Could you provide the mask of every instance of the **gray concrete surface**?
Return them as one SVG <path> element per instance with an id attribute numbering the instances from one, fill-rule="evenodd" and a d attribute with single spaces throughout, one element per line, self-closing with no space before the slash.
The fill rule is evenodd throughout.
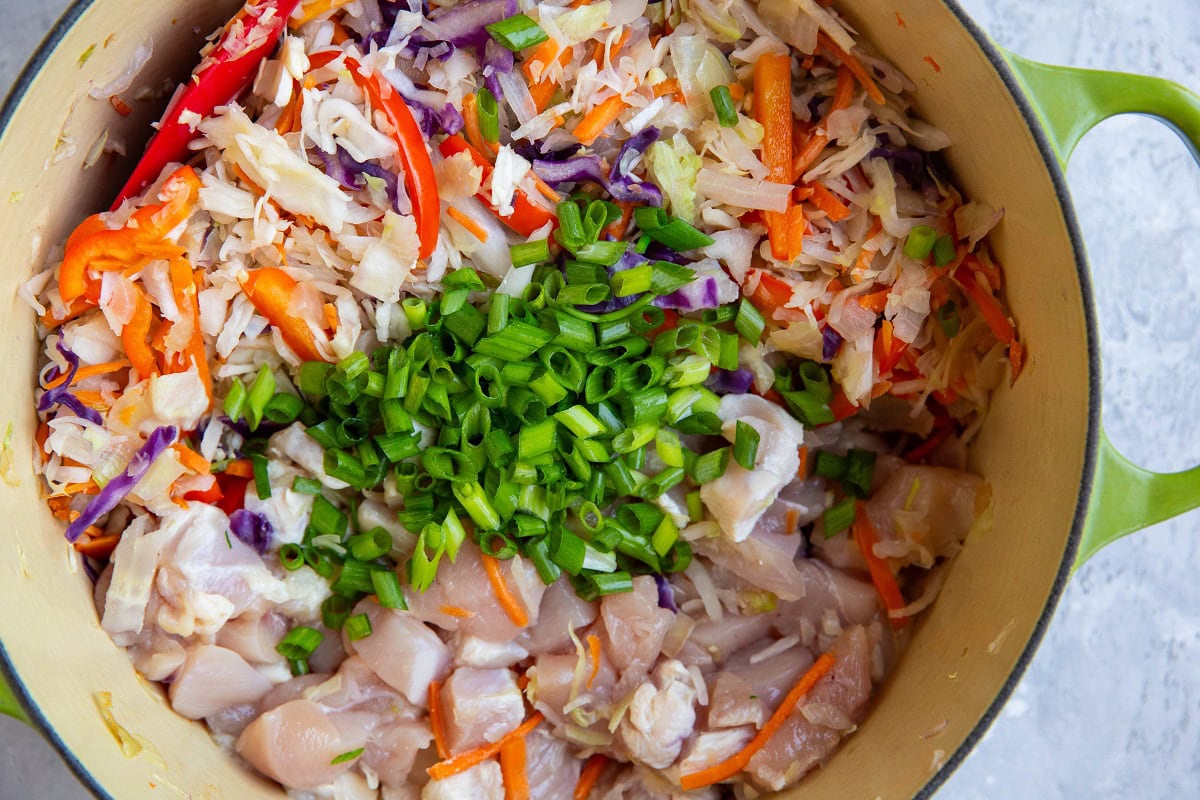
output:
<path id="1" fill-rule="evenodd" d="M 990 732 L 937 796 L 955 800 L 1017 798 L 1111 800 L 1200 798 L 1200 580 L 1200 538 L 1194 513 L 1119 542 L 1092 560 L 1072 581 L 1033 664 Z M 1196 323 L 1200 316 L 1200 170 L 1174 135 L 1157 123 L 1139 117 L 1106 121 L 1083 142 L 1072 161 L 1068 177 L 1092 261 L 1103 344 L 1105 423 L 1114 442 L 1135 461 L 1159 470 L 1183 469 L 1200 461 L 1200 337 Z M 1200 4 L 1195 0 L 963 0 L 963 5 L 1000 44 L 1029 57 L 1051 62 L 1157 74 L 1200 90 Z M 22 725 L 0 717 L 0 800 L 74 800 L 88 797 L 51 748 Z M 8 85 L 66 2 L 0 0 L 0 85 Z"/>

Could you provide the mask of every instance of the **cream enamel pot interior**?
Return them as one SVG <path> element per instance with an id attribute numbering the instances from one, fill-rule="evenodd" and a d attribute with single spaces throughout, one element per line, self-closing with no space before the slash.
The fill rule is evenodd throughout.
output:
<path id="1" fill-rule="evenodd" d="M 1098 353 L 1086 262 L 1060 169 L 1075 142 L 1096 122 L 1117 112 L 1147 112 L 1170 120 L 1193 142 L 1200 142 L 1200 99 L 1185 90 L 1155 79 L 1049 68 L 1001 54 L 953 3 L 942 0 L 858 0 L 840 3 L 861 34 L 917 82 L 916 101 L 924 116 L 952 136 L 949 163 L 966 193 L 1007 210 L 993 237 L 994 251 L 1007 270 L 1007 297 L 1031 356 L 1015 388 L 1002 387 L 972 455 L 972 467 L 987 478 L 995 491 L 993 530 L 966 543 L 935 606 L 916 626 L 910 646 L 862 726 L 827 764 L 782 798 L 904 798 L 930 795 L 986 729 L 1025 668 L 1076 560 L 1122 534 L 1200 505 L 1200 474 L 1154 475 L 1132 466 L 1113 451 L 1100 431 Z M 217 749 L 202 726 L 174 715 L 158 687 L 138 679 L 126 655 L 98 626 L 91 585 L 43 502 L 40 478 L 32 473 L 33 379 L 38 350 L 32 312 L 15 296 L 19 287 L 81 218 L 109 203 L 134 160 L 105 158 L 83 171 L 84 156 L 103 130 L 136 154 L 162 104 L 138 103 L 127 119 L 86 92 L 116 75 L 148 33 L 154 37 L 154 55 L 136 85 L 156 87 L 189 74 L 203 35 L 225 22 L 239 2 L 178 3 L 144 0 L 80 0 L 55 27 L 0 112 L 0 195 L 9 198 L 0 227 L 10 263 L 0 275 L 5 330 L 0 359 L 16 388 L 0 396 L 0 431 L 11 422 L 18 486 L 0 483 L 0 517 L 10 521 L 0 552 L 0 666 L 13 691 L 0 680 L 0 710 L 28 719 L 48 736 L 88 786 L 99 795 L 127 800 L 145 797 L 282 798 L 283 792 Z M 111 716 L 121 727 L 107 725 L 97 699 L 111 692 Z M 124 755 L 117 733 L 130 738 L 137 755 Z M 936 749 L 947 755 L 939 771 L 931 767 Z"/>

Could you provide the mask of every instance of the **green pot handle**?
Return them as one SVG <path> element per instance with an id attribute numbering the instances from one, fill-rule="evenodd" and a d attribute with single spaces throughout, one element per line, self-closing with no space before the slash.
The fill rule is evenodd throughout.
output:
<path id="1" fill-rule="evenodd" d="M 12 717 L 20 721 L 28 723 L 29 719 L 10 688 L 2 674 L 0 674 L 0 714 Z"/>
<path id="2" fill-rule="evenodd" d="M 1083 136 L 1099 122 L 1118 114 L 1133 113 L 1150 115 L 1174 128 L 1200 161 L 1200 97 L 1176 83 L 1153 77 L 1048 65 L 1003 52 L 1036 113 L 1064 171 L 1074 149 Z M 1074 567 L 1078 568 L 1102 547 L 1130 533 L 1200 506 L 1200 467 L 1172 474 L 1160 474 L 1138 467 L 1121 455 L 1101 430 L 1092 492 L 1082 539 Z"/>

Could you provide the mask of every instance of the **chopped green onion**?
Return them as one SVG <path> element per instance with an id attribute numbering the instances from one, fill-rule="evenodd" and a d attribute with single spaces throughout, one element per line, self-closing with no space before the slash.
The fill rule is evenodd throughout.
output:
<path id="1" fill-rule="evenodd" d="M 682 446 L 677 434 L 669 428 L 661 428 L 656 433 L 655 442 L 657 455 L 664 464 L 670 467 L 682 467 L 684 463 Z"/>
<path id="2" fill-rule="evenodd" d="M 244 408 L 244 412 L 250 431 L 256 431 L 261 421 L 266 406 L 274 395 L 275 389 L 275 378 L 268 365 L 263 364 L 260 368 L 253 383 L 248 392 Z"/>
<path id="3" fill-rule="evenodd" d="M 276 651 L 286 659 L 299 661 L 306 660 L 321 643 L 324 637 L 321 632 L 313 628 L 305 626 L 297 626 L 287 633 L 276 646 Z"/>
<path id="4" fill-rule="evenodd" d="M 364 612 L 345 619 L 344 629 L 348 637 L 351 641 L 358 641 L 368 637 L 373 633 L 372 626 L 369 618 Z"/>
<path id="5" fill-rule="evenodd" d="M 241 380 L 234 378 L 231 382 L 229 391 L 224 401 L 223 408 L 227 417 L 234 422 L 238 422 L 242 415 L 246 400 L 247 394 L 245 386 Z"/>
<path id="6" fill-rule="evenodd" d="M 642 206 L 634 209 L 634 220 L 643 233 L 652 239 L 678 252 L 682 252 L 711 245 L 713 240 L 684 220 L 668 215 L 663 209 L 651 206 Z"/>
<path id="7" fill-rule="evenodd" d="M 616 273 L 611 280 L 612 294 L 617 297 L 626 297 L 642 293 L 650 290 L 652 285 L 653 267 L 648 263 Z"/>
<path id="8" fill-rule="evenodd" d="M 936 315 L 939 323 L 943 331 L 947 338 L 954 338 L 959 332 L 961 325 L 961 321 L 957 306 L 953 301 L 948 301 L 937 309 Z"/>
<path id="9" fill-rule="evenodd" d="M 348 541 L 349 549 L 352 556 L 356 559 L 362 561 L 371 561 L 388 554 L 393 546 L 393 540 L 391 534 L 385 529 L 377 526 L 370 531 L 353 536 Z"/>
<path id="10" fill-rule="evenodd" d="M 585 406 L 577 405 L 554 414 L 555 419 L 567 428 L 576 436 L 584 439 L 600 435 L 606 432 L 606 428 Z"/>
<path id="11" fill-rule="evenodd" d="M 686 501 L 690 522 L 698 522 L 702 520 L 704 516 L 704 510 L 702 500 L 699 491 L 691 491 L 686 496 Z"/>
<path id="12" fill-rule="evenodd" d="M 733 449 L 733 459 L 746 470 L 754 470 L 760 439 L 760 433 L 753 427 L 742 420 L 738 420 L 735 427 L 735 439 Z"/>
<path id="13" fill-rule="evenodd" d="M 686 286 L 696 278 L 696 272 L 690 268 L 667 261 L 655 261 L 652 266 L 652 285 L 651 289 L 655 294 L 662 295 L 670 294 Z"/>
<path id="14" fill-rule="evenodd" d="M 335 594 L 327 598 L 322 604 L 322 620 L 325 626 L 333 630 L 341 630 L 351 613 L 354 604 L 349 598 Z"/>
<path id="15" fill-rule="evenodd" d="M 267 459 L 263 454 L 251 454 L 250 458 L 257 498 L 261 500 L 266 500 L 272 498 L 272 492 L 268 472 L 268 463 Z"/>
<path id="16" fill-rule="evenodd" d="M 343 753 L 331 760 L 330 765 L 334 766 L 354 760 L 361 756 L 365 752 L 365 748 L 360 747 L 360 748 Z"/>
<path id="17" fill-rule="evenodd" d="M 765 319 L 755 306 L 747 298 L 742 298 L 739 302 L 737 313 L 734 322 L 735 328 L 740 336 L 752 344 L 759 344 L 765 327 Z"/>
<path id="18" fill-rule="evenodd" d="M 310 517 L 309 526 L 317 535 L 335 535 L 339 537 L 344 534 L 348 523 L 348 519 L 345 514 L 338 509 L 322 496 L 318 495 L 314 499 L 313 505 Z"/>
<path id="19" fill-rule="evenodd" d="M 477 107 L 480 132 L 487 142 L 496 143 L 499 139 L 499 128 L 497 98 L 485 87 L 481 87 L 477 93 Z"/>
<path id="20" fill-rule="evenodd" d="M 401 307 L 406 317 L 410 327 L 414 331 L 418 331 L 422 330 L 426 327 L 428 316 L 428 308 L 426 302 L 419 298 L 410 296 L 405 298 L 401 302 Z"/>
<path id="21" fill-rule="evenodd" d="M 264 408 L 264 417 L 273 422 L 286 425 L 296 421 L 304 407 L 304 402 L 298 396 L 286 393 L 276 393 Z"/>
<path id="22" fill-rule="evenodd" d="M 912 228 L 903 246 L 904 255 L 915 260 L 922 260 L 928 257 L 933 249 L 938 236 L 937 231 L 932 227 L 925 225 L 919 225 Z"/>
<path id="23" fill-rule="evenodd" d="M 719 85 L 710 90 L 710 96 L 718 123 L 723 127 L 731 128 L 736 126 L 738 122 L 738 116 L 729 87 L 725 85 Z"/>
<path id="24" fill-rule="evenodd" d="M 850 528 L 854 521 L 855 515 L 855 498 L 846 498 L 825 510 L 823 517 L 826 540 Z"/>
<path id="25" fill-rule="evenodd" d="M 941 267 L 947 266 L 953 262 L 957 255 L 957 250 L 956 245 L 953 239 L 950 235 L 945 235 L 938 238 L 934 243 L 932 250 L 936 266 Z"/>
<path id="26" fill-rule="evenodd" d="M 664 516 L 652 535 L 651 544 L 657 554 L 661 557 L 665 557 L 679 538 L 679 528 L 670 516 Z"/>
<path id="27" fill-rule="evenodd" d="M 536 22 L 524 14 L 517 14 L 500 21 L 486 25 L 486 29 L 493 39 L 502 46 L 514 52 L 546 42 L 549 37 Z"/>
<path id="28" fill-rule="evenodd" d="M 380 606 L 384 608 L 407 610 L 407 604 L 402 593 L 398 575 L 392 570 L 376 570 L 371 572 L 371 577 L 373 588 Z"/>
<path id="29" fill-rule="evenodd" d="M 852 496 L 863 500 L 869 495 L 872 481 L 877 454 L 873 451 L 861 449 L 851 449 L 847 454 L 845 462 L 846 467 L 844 475 L 841 480 L 843 488 Z"/>
<path id="30" fill-rule="evenodd" d="M 331 449 L 325 451 L 323 465 L 325 471 L 330 477 L 340 480 L 355 487 L 365 486 L 366 480 L 366 470 L 361 460 L 348 452 L 341 450 Z"/>
<path id="31" fill-rule="evenodd" d="M 695 483 L 702 485 L 717 479 L 724 475 L 728 464 L 730 453 L 729 448 L 724 447 L 697 457 L 690 471 L 691 476 Z"/>
<path id="32" fill-rule="evenodd" d="M 278 551 L 278 555 L 281 565 L 288 571 L 293 571 L 297 570 L 305 565 L 305 561 L 304 554 L 299 545 L 293 543 L 289 543 L 282 546 Z"/>
<path id="33" fill-rule="evenodd" d="M 845 457 L 825 450 L 817 451 L 814 468 L 814 473 L 818 476 L 834 480 L 841 480 L 845 474 L 847 465 Z"/>
<path id="34" fill-rule="evenodd" d="M 550 260 L 549 244 L 547 239 L 541 239 L 509 246 L 513 267 L 521 267 L 545 262 Z"/>
<path id="35" fill-rule="evenodd" d="M 471 483 L 460 482 L 452 484 L 452 490 L 454 495 L 480 530 L 492 530 L 499 529 L 501 524 L 500 514 L 486 495 L 478 482 Z"/>
<path id="36" fill-rule="evenodd" d="M 581 262 L 609 267 L 617 263 L 626 251 L 627 245 L 623 242 L 601 241 L 594 241 L 574 250 L 575 258 Z"/>

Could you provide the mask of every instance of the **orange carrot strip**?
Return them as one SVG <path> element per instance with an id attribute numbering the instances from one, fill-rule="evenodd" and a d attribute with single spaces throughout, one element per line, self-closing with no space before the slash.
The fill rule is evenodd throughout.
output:
<path id="1" fill-rule="evenodd" d="M 538 726 L 544 718 L 540 712 L 535 712 L 531 717 L 514 730 L 502 737 L 499 741 L 455 755 L 428 768 L 427 773 L 433 780 L 443 780 L 473 767 L 496 756 L 506 742 L 516 738 L 524 738 Z"/>
<path id="2" fill-rule="evenodd" d="M 207 459 L 197 452 L 184 444 L 175 443 L 172 447 L 176 454 L 180 463 L 186 468 L 200 475 L 206 475 L 211 473 L 211 466 Z"/>
<path id="3" fill-rule="evenodd" d="M 581 771 L 573 796 L 573 800 L 588 800 L 593 788 L 602 774 L 608 762 L 607 756 L 597 754 L 590 757 Z"/>
<path id="4" fill-rule="evenodd" d="M 442 605 L 439 610 L 446 615 L 458 618 L 471 618 L 475 616 L 475 613 L 469 610 L 456 606 Z"/>
<path id="5" fill-rule="evenodd" d="M 799 512 L 794 509 L 790 509 L 786 512 L 785 519 L 785 528 L 784 533 L 789 535 L 796 532 L 799 520 Z"/>
<path id="6" fill-rule="evenodd" d="M 726 85 L 730 92 L 731 97 L 734 102 L 739 102 L 745 98 L 745 89 L 740 82 L 734 82 Z"/>
<path id="7" fill-rule="evenodd" d="M 603 42 L 598 42 L 594 59 L 594 61 L 597 67 L 602 67 L 604 59 L 606 55 L 611 62 L 619 53 L 628 40 L 631 32 L 630 28 L 626 27 L 616 41 L 611 47 L 607 47 Z"/>
<path id="8" fill-rule="evenodd" d="M 1009 345 L 1015 338 L 1015 330 L 997 299 L 981 287 L 977 281 L 973 272 L 963 265 L 954 272 L 954 278 L 961 286 L 964 292 L 978 308 L 998 341 Z"/>
<path id="9" fill-rule="evenodd" d="M 823 49 L 840 60 L 862 86 L 872 100 L 879 104 L 885 103 L 886 99 L 866 69 L 858 59 L 840 47 L 823 31 L 818 33 L 818 47 Z"/>
<path id="10" fill-rule="evenodd" d="M 667 95 L 681 93 L 681 86 L 678 78 L 668 78 L 654 85 L 653 89 L 653 93 L 656 98 Z"/>
<path id="11" fill-rule="evenodd" d="M 869 294 L 858 296 L 858 302 L 863 308 L 876 313 L 882 313 L 886 306 L 887 298 L 890 293 L 890 288 L 886 288 Z"/>
<path id="12" fill-rule="evenodd" d="M 519 627 L 525 627 L 529 624 L 528 614 L 520 602 L 510 591 L 500 571 L 499 561 L 494 557 L 485 553 L 481 557 L 494 591 L 502 607 L 513 623 Z"/>
<path id="13" fill-rule="evenodd" d="M 807 221 L 804 215 L 802 206 L 794 205 L 789 210 L 787 217 L 787 256 L 789 261 L 794 261 L 803 251 L 803 237 L 807 227 Z"/>
<path id="14" fill-rule="evenodd" d="M 448 216 L 460 224 L 470 233 L 481 242 L 486 242 L 488 238 L 488 231 L 473 219 L 455 207 L 449 206 L 447 210 Z"/>
<path id="15" fill-rule="evenodd" d="M 96 559 L 103 559 L 111 555 L 121 538 L 121 534 L 103 535 L 102 531 L 95 526 L 90 526 L 84 533 L 95 531 L 100 535 L 89 538 L 82 537 L 74 543 L 75 550 L 86 556 Z"/>
<path id="16" fill-rule="evenodd" d="M 72 385 L 82 380 L 99 375 L 111 373 L 130 366 L 130 362 L 126 358 L 82 367 L 76 372 Z M 46 383 L 45 388 L 50 389 L 60 386 L 66 381 L 66 372 Z"/>
<path id="17" fill-rule="evenodd" d="M 440 759 L 444 760 L 450 758 L 450 752 L 445 731 L 445 725 L 440 698 L 441 683 L 435 680 L 430 683 L 428 691 L 429 713 L 431 729 L 433 734 L 436 751 Z"/>
<path id="18" fill-rule="evenodd" d="M 505 800 L 528 800 L 530 793 L 526 762 L 526 743 L 524 738 L 517 737 L 506 742 L 501 746 L 499 754 L 503 780 L 505 788 Z"/>
<path id="19" fill-rule="evenodd" d="M 867 563 L 868 570 L 885 607 L 889 611 L 905 608 L 906 603 L 887 562 L 875 554 L 874 546 L 878 541 L 878 536 L 862 502 L 856 504 L 856 518 L 851 531 Z M 892 627 L 899 628 L 905 626 L 909 621 L 908 617 L 893 618 L 889 617 Z"/>
<path id="20" fill-rule="evenodd" d="M 275 124 L 275 130 L 282 135 L 292 131 L 299 114 L 302 94 L 298 86 L 294 85 L 292 95 L 288 102 L 281 110 L 280 115 Z"/>
<path id="21" fill-rule="evenodd" d="M 849 69 L 843 66 L 838 68 L 837 83 L 830 113 L 847 108 L 853 100 L 855 83 L 854 78 Z"/>
<path id="22" fill-rule="evenodd" d="M 486 155 L 491 160 L 498 149 L 498 145 L 485 140 L 480 129 L 476 97 L 471 93 L 464 95 L 462 102 L 462 114 L 464 122 L 463 131 L 469 143 L 479 152 Z"/>
<path id="23" fill-rule="evenodd" d="M 621 209 L 621 216 L 607 227 L 604 231 L 604 233 L 611 236 L 614 241 L 619 241 L 623 240 L 632 217 L 633 209 L 636 204 L 626 201 L 616 201 L 616 205 Z"/>
<path id="24" fill-rule="evenodd" d="M 530 93 L 533 99 L 536 109 L 540 113 L 547 108 L 557 87 L 551 80 L 547 79 L 530 86 Z"/>
<path id="25" fill-rule="evenodd" d="M 541 194 L 553 203 L 557 204 L 562 201 L 562 195 L 555 190 L 544 181 L 535 171 L 531 170 L 529 174 L 531 175 L 535 186 Z"/>
<path id="26" fill-rule="evenodd" d="M 350 39 L 350 34 L 340 20 L 334 19 L 330 20 L 333 26 L 332 43 L 338 45 Z"/>
<path id="27" fill-rule="evenodd" d="M 590 652 L 590 659 L 592 663 L 592 669 L 586 683 L 586 688 L 590 690 L 595 680 L 598 675 L 601 663 L 601 643 L 599 637 L 594 634 L 589 634 L 587 638 Z"/>
<path id="28" fill-rule="evenodd" d="M 790 183 L 793 172 L 792 136 L 793 118 L 791 107 L 791 58 L 787 55 L 769 51 L 760 56 L 754 66 L 753 80 L 756 118 L 763 128 L 762 161 L 768 170 L 768 179 L 780 183 Z M 763 216 L 767 226 L 771 252 L 776 259 L 790 260 L 793 242 L 790 233 L 792 218 L 790 214 L 792 201 L 789 194 L 787 207 L 781 212 L 764 212 Z"/>
<path id="29" fill-rule="evenodd" d="M 832 653 L 826 652 L 821 656 L 788 693 L 773 714 L 744 749 L 717 765 L 681 777 L 680 785 L 687 791 L 725 781 L 744 769 L 755 754 L 762 749 L 775 733 L 779 730 L 803 697 L 808 694 L 815 684 L 833 668 L 836 660 Z"/>
<path id="30" fill-rule="evenodd" d="M 87 406 L 100 410 L 108 409 L 109 405 L 103 398 L 100 392 L 94 391 L 86 391 L 76 390 L 73 395 Z"/>
<path id="31" fill-rule="evenodd" d="M 224 473 L 232 477 L 249 478 L 254 478 L 253 468 L 249 459 L 238 459 L 227 463 Z"/>
<path id="32" fill-rule="evenodd" d="M 174 298 L 180 311 L 187 313 L 191 317 L 192 329 L 191 336 L 183 351 L 183 370 L 191 369 L 190 361 L 195 364 L 198 375 L 204 387 L 211 408 L 213 400 L 212 383 L 200 320 L 198 300 L 198 289 L 195 276 L 188 261 L 180 257 L 170 263 L 169 272 Z"/>
<path id="33" fill-rule="evenodd" d="M 579 122 L 574 129 L 575 136 L 583 145 L 591 145 L 603 132 L 629 105 L 618 95 L 614 95 L 591 109 Z"/>
<path id="34" fill-rule="evenodd" d="M 326 324 L 327 329 L 332 332 L 337 330 L 340 322 L 340 316 L 334 303 L 325 303 L 322 308 Z"/>
<path id="35" fill-rule="evenodd" d="M 802 479 L 806 478 L 808 474 L 808 468 L 809 450 L 806 445 L 801 445 L 798 450 L 798 454 L 800 463 L 797 473 L 797 476 Z"/>
<path id="36" fill-rule="evenodd" d="M 821 183 L 817 182 L 811 185 L 813 191 L 811 199 L 814 205 L 826 214 L 831 221 L 840 221 L 849 217 L 851 212 L 848 206 Z"/>
<path id="37" fill-rule="evenodd" d="M 299 15 L 288 20 L 288 25 L 293 31 L 317 17 L 347 5 L 354 0 L 316 0 L 304 4 Z"/>
<path id="38" fill-rule="evenodd" d="M 559 43 L 553 39 L 549 39 L 536 47 L 524 61 L 522 68 L 529 82 L 542 82 L 545 77 L 546 70 L 556 60 L 564 67 L 570 62 L 573 56 L 573 49 L 569 46 L 559 49 Z M 536 61 L 541 66 L 535 71 L 533 65 Z"/>
<path id="39" fill-rule="evenodd" d="M 149 300 L 144 291 L 136 287 L 136 302 L 133 317 L 123 326 L 121 335 L 123 349 L 130 362 L 138 374 L 139 379 L 144 379 L 158 372 L 154 354 L 147 344 L 147 340 L 154 317 L 153 309 Z"/>
<path id="40" fill-rule="evenodd" d="M 824 150 L 829 141 L 827 135 L 821 131 L 814 131 L 806 140 L 805 144 L 797 153 L 792 163 L 792 172 L 793 180 L 798 180 L 815 162 Z"/>

